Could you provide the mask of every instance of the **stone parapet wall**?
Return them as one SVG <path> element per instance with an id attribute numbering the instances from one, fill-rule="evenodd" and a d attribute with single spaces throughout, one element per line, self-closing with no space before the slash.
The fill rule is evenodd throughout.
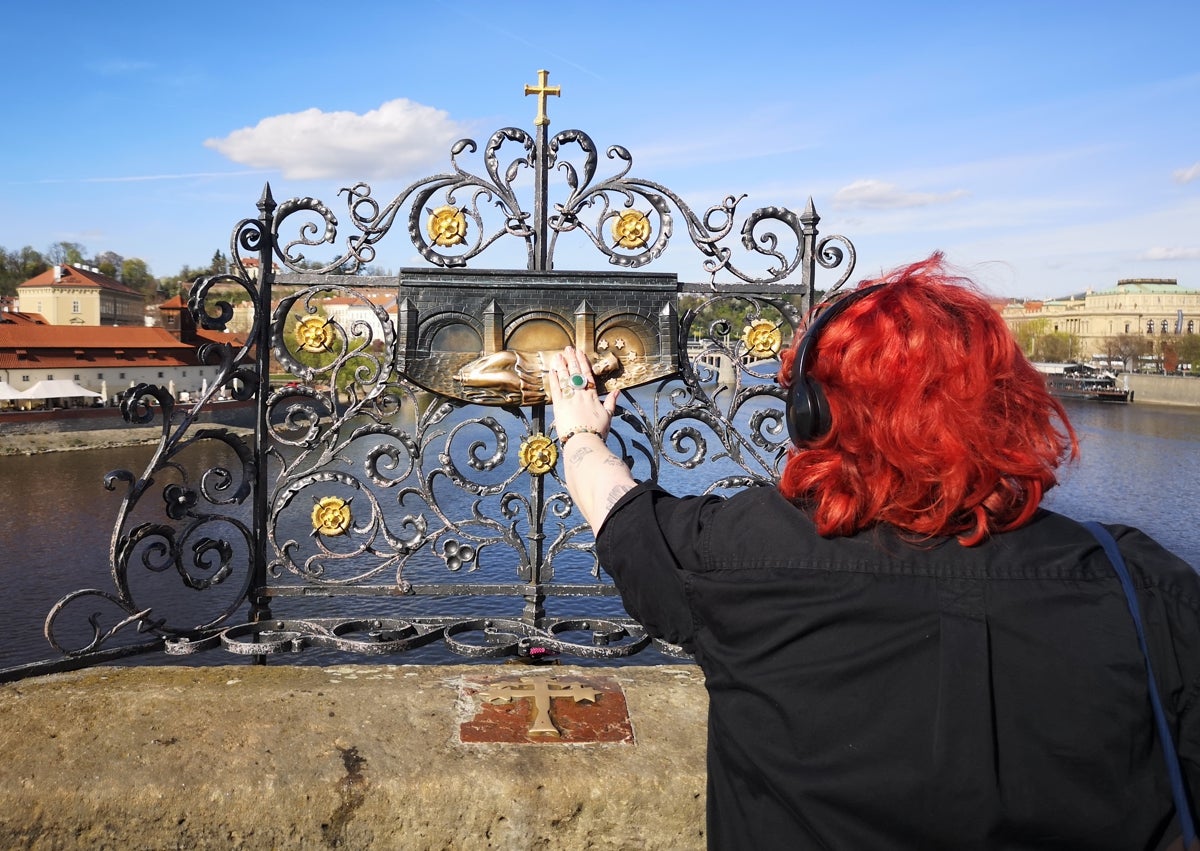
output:
<path id="1" fill-rule="evenodd" d="M 707 699 L 700 670 L 693 666 L 586 668 L 563 666 L 353 666 L 330 667 L 244 666 L 188 668 L 99 668 L 0 685 L 0 847 L 36 849 L 584 849 L 703 849 Z M 487 725 L 485 710 L 507 716 L 534 711 L 530 699 L 491 711 L 482 684 L 497 678 L 611 679 L 625 700 L 633 740 L 590 743 L 551 736 L 519 736 L 520 742 L 470 743 L 461 731 Z"/>
<path id="2" fill-rule="evenodd" d="M 1168 404 L 1175 405 L 1200 406 L 1200 378 L 1179 376 L 1150 375 L 1131 373 L 1122 375 L 1120 379 L 1128 382 L 1128 387 L 1134 391 L 1134 403 Z"/>

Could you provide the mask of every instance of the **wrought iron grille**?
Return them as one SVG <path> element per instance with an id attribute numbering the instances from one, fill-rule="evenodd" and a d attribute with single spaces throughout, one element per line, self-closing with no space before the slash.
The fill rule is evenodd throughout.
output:
<path id="1" fill-rule="evenodd" d="M 268 185 L 258 203 L 258 216 L 238 222 L 231 237 L 232 271 L 197 281 L 189 294 L 189 314 L 205 329 L 227 329 L 234 315 L 230 289 L 248 299 L 253 318 L 245 338 L 204 347 L 201 358 L 219 367 L 219 377 L 198 400 L 183 406 L 160 386 L 131 387 L 122 405 L 128 420 L 162 422 L 162 438 L 144 472 L 113 471 L 105 486 L 125 489 L 110 547 L 112 590 L 82 589 L 62 598 L 45 620 L 48 641 L 76 665 L 157 649 L 181 655 L 214 648 L 260 656 L 312 646 L 381 656 L 436 643 L 450 654 L 473 657 L 552 654 L 611 659 L 635 654 L 652 643 L 624 611 L 595 558 L 592 535 L 562 485 L 549 406 L 540 385 L 541 355 L 570 343 L 590 354 L 606 389 L 623 391 L 609 442 L 639 479 L 654 478 L 676 491 L 713 492 L 775 479 L 788 445 L 775 357 L 799 326 L 819 269 L 831 270 L 830 290 L 841 286 L 854 270 L 854 247 L 842 236 L 819 237 L 812 201 L 801 214 L 773 206 L 742 212 L 743 197 L 728 196 L 700 216 L 670 189 L 632 174 L 633 156 L 619 145 L 604 151 L 614 173 L 602 178 L 598 148 L 578 129 L 549 135 L 545 98 L 557 94 L 540 71 L 535 133 L 505 126 L 482 147 L 466 138 L 451 146 L 449 171 L 419 180 L 385 204 L 363 182 L 342 190 L 353 232 L 337 250 L 339 221 L 328 206 L 310 197 L 276 203 Z M 399 217 L 406 221 L 408 239 L 430 266 L 386 278 L 365 274 Z M 221 394 L 255 403 L 253 433 L 197 426 L 197 416 Z M 663 257 L 679 229 L 701 257 L 702 281 L 636 271 Z M 556 272 L 554 256 L 570 239 L 607 259 L 610 271 Z M 525 270 L 467 268 L 502 239 L 525 246 Z M 340 255 L 315 270 L 303 252 L 334 246 Z"/>

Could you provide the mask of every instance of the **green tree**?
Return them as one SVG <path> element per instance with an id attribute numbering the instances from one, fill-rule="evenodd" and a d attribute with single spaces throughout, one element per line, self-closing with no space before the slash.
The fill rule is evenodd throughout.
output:
<path id="1" fill-rule="evenodd" d="M 221 251 L 217 250 L 214 254 L 205 273 L 211 275 L 219 275 L 228 273 L 230 264 L 229 258 Z"/>
<path id="2" fill-rule="evenodd" d="M 97 255 L 91 263 L 103 274 L 113 278 L 118 278 L 122 267 L 124 263 L 124 258 L 120 255 L 110 250 Z"/>
<path id="3" fill-rule="evenodd" d="M 709 299 L 699 296 L 683 296 L 680 300 L 680 310 L 681 314 L 694 310 L 699 310 L 690 326 L 692 336 L 706 337 L 711 333 L 720 333 L 722 324 L 729 337 L 736 338 L 741 336 L 749 313 L 755 305 L 749 300 L 735 296 Z M 786 296 L 783 300 L 799 308 L 803 297 L 797 295 Z M 783 328 L 784 344 L 787 344 L 788 328 Z"/>
<path id="4" fill-rule="evenodd" d="M 43 255 L 29 245 L 18 250 L 8 251 L 0 247 L 0 295 L 15 295 L 18 287 L 23 283 L 47 270 L 51 265 Z"/>
<path id="5" fill-rule="evenodd" d="M 210 275 L 210 270 L 206 268 L 197 268 L 184 264 L 178 273 L 160 279 L 160 286 L 169 295 L 173 295 L 190 288 L 191 284 L 198 278 Z"/>
<path id="6" fill-rule="evenodd" d="M 1178 365 L 1193 375 L 1200 374 L 1200 335 L 1193 334 L 1177 335 L 1170 339 L 1168 346 L 1176 357 Z"/>
<path id="7" fill-rule="evenodd" d="M 1066 332 L 1057 331 L 1044 334 L 1036 341 L 1036 360 L 1051 362 L 1065 362 L 1073 360 L 1079 355 L 1079 343 L 1077 337 Z"/>
<path id="8" fill-rule="evenodd" d="M 86 255 L 86 248 L 81 243 L 61 241 L 52 244 L 46 253 L 45 258 L 49 263 L 57 265 L 65 264 L 76 265 L 83 263 Z"/>
<path id="9" fill-rule="evenodd" d="M 125 285 L 139 290 L 148 295 L 152 294 L 157 288 L 158 282 L 150 272 L 149 268 L 145 261 L 139 258 L 129 258 L 123 261 L 120 271 L 120 279 Z"/>
<path id="10" fill-rule="evenodd" d="M 1019 346 L 1026 356 L 1033 360 L 1045 359 L 1038 356 L 1038 342 L 1045 333 L 1048 325 L 1047 320 L 1043 318 L 1020 321 L 1013 333 Z"/>
<path id="11" fill-rule="evenodd" d="M 1133 334 L 1122 334 L 1105 338 L 1103 344 L 1104 350 L 1109 361 L 1120 360 L 1124 368 L 1129 370 L 1136 369 L 1137 358 L 1151 352 L 1154 344 L 1144 336 Z"/>

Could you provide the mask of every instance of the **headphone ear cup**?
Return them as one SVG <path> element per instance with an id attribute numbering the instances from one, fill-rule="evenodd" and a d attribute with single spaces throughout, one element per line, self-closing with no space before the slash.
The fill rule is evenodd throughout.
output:
<path id="1" fill-rule="evenodd" d="M 828 431 L 831 423 L 828 402 L 819 383 L 805 375 L 795 378 L 790 389 L 786 410 L 786 419 L 790 438 L 795 446 L 802 446 L 821 436 Z"/>
<path id="2" fill-rule="evenodd" d="M 794 446 L 801 447 L 828 432 L 833 424 L 827 399 L 818 381 L 809 377 L 809 369 L 815 356 L 817 342 L 826 325 L 848 307 L 866 296 L 883 288 L 885 284 L 875 284 L 860 290 L 856 290 L 835 302 L 817 316 L 798 344 L 792 362 L 792 377 L 785 410 L 785 417 L 790 436 Z"/>

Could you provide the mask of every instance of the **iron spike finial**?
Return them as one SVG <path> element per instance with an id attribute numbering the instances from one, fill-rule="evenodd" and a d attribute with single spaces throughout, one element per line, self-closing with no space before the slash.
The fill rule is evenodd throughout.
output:
<path id="1" fill-rule="evenodd" d="M 820 216 L 817 214 L 813 200 L 809 195 L 805 208 L 800 217 L 801 223 L 807 227 L 815 226 L 820 220 Z"/>
<path id="2" fill-rule="evenodd" d="M 277 206 L 272 193 L 269 182 L 266 182 L 261 196 L 257 206 L 260 212 L 271 213 Z"/>

